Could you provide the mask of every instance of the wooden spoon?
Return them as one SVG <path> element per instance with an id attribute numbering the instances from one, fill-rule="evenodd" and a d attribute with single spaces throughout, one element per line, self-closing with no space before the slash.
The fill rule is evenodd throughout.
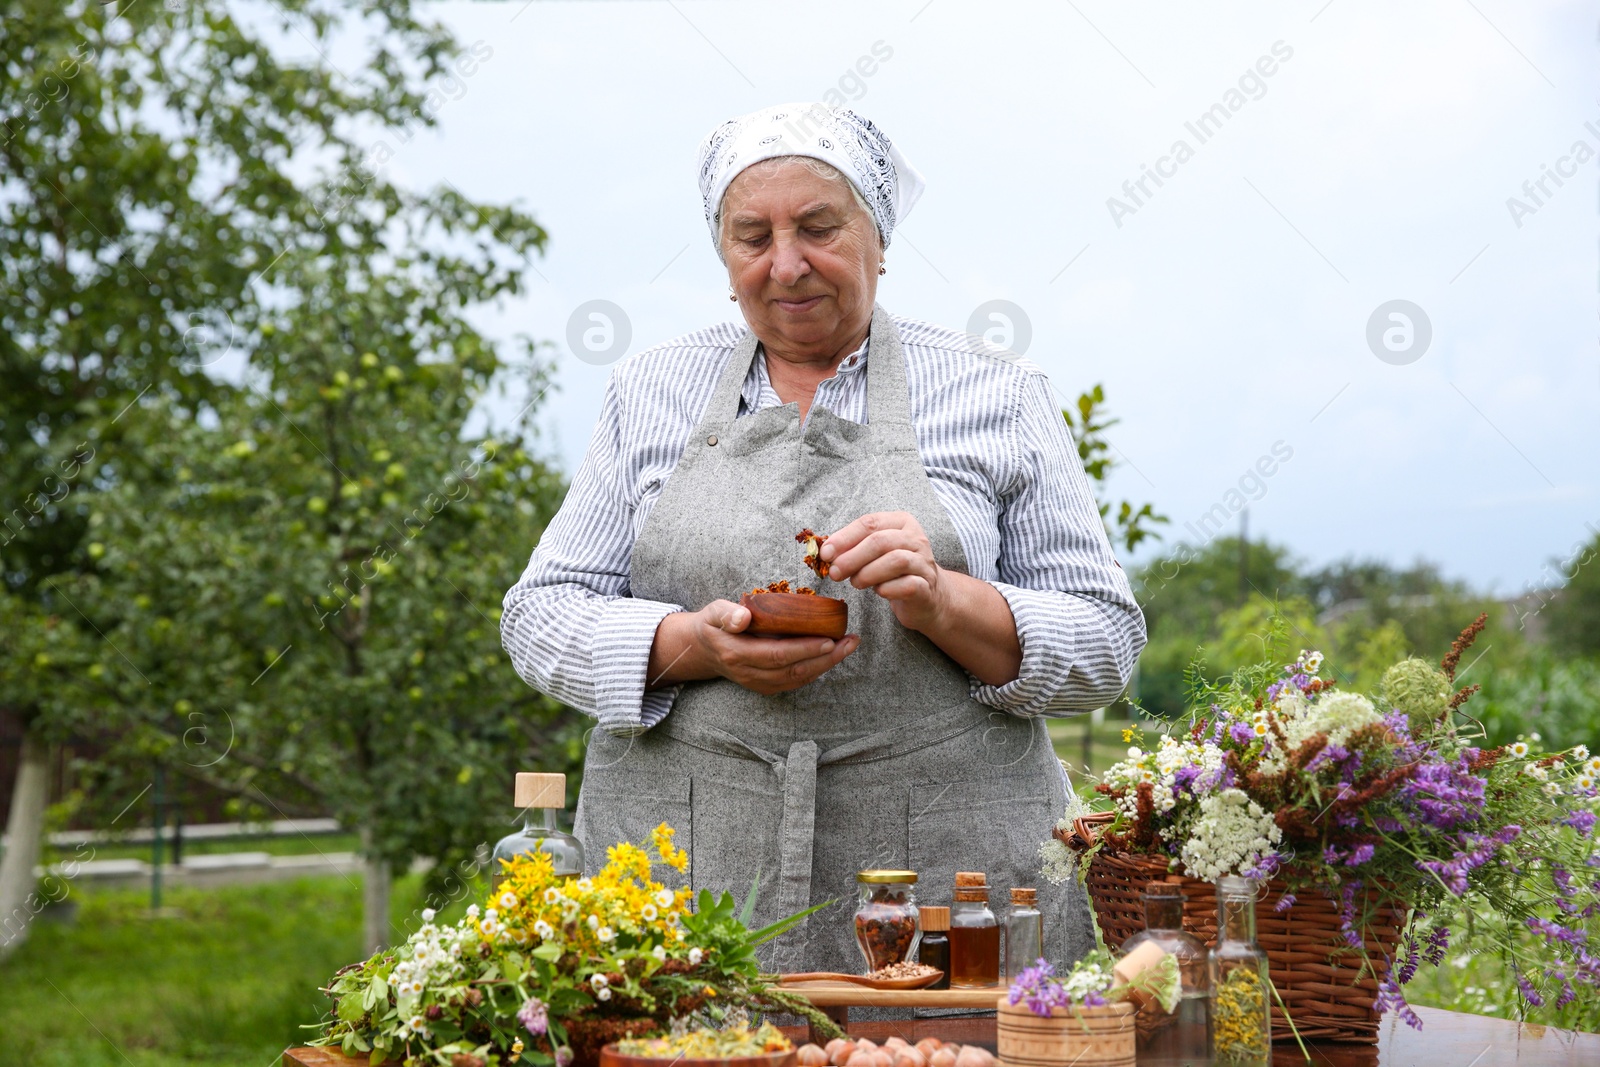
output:
<path id="1" fill-rule="evenodd" d="M 827 981 L 844 982 L 881 990 L 907 990 L 924 988 L 940 980 L 945 975 L 943 971 L 936 970 L 924 975 L 891 979 L 875 979 L 865 976 L 831 972 L 808 972 L 780 975 L 779 980 L 782 985 Z"/>

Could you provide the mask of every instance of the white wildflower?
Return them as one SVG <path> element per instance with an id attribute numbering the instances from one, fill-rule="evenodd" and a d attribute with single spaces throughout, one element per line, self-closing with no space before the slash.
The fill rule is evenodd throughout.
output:
<path id="1" fill-rule="evenodd" d="M 646 903 L 641 909 L 641 917 L 646 921 L 654 921 L 658 915 L 657 907 L 651 903 Z"/>
<path id="2" fill-rule="evenodd" d="M 430 908 L 424 908 L 421 913 L 421 918 L 424 923 L 430 923 L 434 920 L 436 913 L 434 909 Z"/>
<path id="3" fill-rule="evenodd" d="M 701 962 L 703 958 L 703 953 L 700 948 L 696 947 L 690 950 L 688 956 L 688 960 L 691 966 L 698 966 Z"/>
<path id="4" fill-rule="evenodd" d="M 1260 866 L 1270 853 L 1270 846 L 1281 841 L 1281 832 L 1272 816 L 1240 789 L 1233 788 L 1204 797 L 1199 804 L 1199 813 L 1181 850 L 1181 858 L 1190 875 L 1203 881 L 1214 882 L 1222 877 Z"/>
<path id="5" fill-rule="evenodd" d="M 590 976 L 590 983 L 596 990 L 605 987 L 609 984 L 609 980 L 605 974 L 601 973 L 596 973 Z"/>
<path id="6" fill-rule="evenodd" d="M 536 922 L 534 926 L 534 933 L 542 939 L 548 940 L 554 936 L 554 930 L 547 921 L 541 919 Z"/>
<path id="7" fill-rule="evenodd" d="M 517 897 L 512 891 L 507 891 L 501 894 L 498 902 L 501 909 L 509 911 L 517 907 L 519 902 Z"/>
<path id="8" fill-rule="evenodd" d="M 652 955 L 659 961 L 664 962 L 667 956 L 667 951 L 665 945 L 657 945 L 652 951 Z"/>
<path id="9" fill-rule="evenodd" d="M 611 927 L 607 926 L 600 926 L 596 932 L 596 936 L 601 943 L 608 943 L 614 939 L 615 934 Z"/>
<path id="10" fill-rule="evenodd" d="M 1529 752 L 1529 747 L 1525 742 L 1519 741 L 1510 746 L 1509 750 L 1511 755 L 1515 758 L 1523 758 L 1527 756 Z"/>
<path id="11" fill-rule="evenodd" d="M 601 988 L 596 995 L 597 999 L 601 1001 L 609 1001 L 612 997 L 612 991 L 608 988 Z"/>
<path id="12" fill-rule="evenodd" d="M 658 892 L 655 898 L 658 905 L 663 908 L 668 907 L 673 903 L 674 897 L 671 891 L 664 889 Z"/>

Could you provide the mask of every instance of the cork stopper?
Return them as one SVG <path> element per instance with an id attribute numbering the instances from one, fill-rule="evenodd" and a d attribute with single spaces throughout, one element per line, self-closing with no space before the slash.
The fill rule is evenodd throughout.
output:
<path id="1" fill-rule="evenodd" d="M 919 910 L 920 920 L 924 932 L 944 932 L 949 930 L 950 922 L 948 906 L 920 906 Z"/>
<path id="2" fill-rule="evenodd" d="M 560 773 L 524 773 L 516 773 L 515 782 L 514 803 L 517 809 L 540 808 L 564 809 L 566 792 L 565 775 Z"/>
<path id="3" fill-rule="evenodd" d="M 960 888 L 986 888 L 986 874 L 982 872 L 956 872 L 954 886 Z"/>
<path id="4" fill-rule="evenodd" d="M 1034 906 L 1037 901 L 1037 892 L 1036 888 L 1015 887 L 1010 890 L 1011 902 L 1015 905 Z"/>

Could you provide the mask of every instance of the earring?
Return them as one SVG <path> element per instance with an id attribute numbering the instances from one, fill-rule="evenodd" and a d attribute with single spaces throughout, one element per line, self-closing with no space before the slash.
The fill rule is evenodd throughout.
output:
<path id="1" fill-rule="evenodd" d="M 879 275 L 882 276 L 886 274 L 886 264 L 880 263 Z"/>
<path id="2" fill-rule="evenodd" d="M 737 297 L 730 285 L 728 300 L 735 302 L 737 301 Z"/>

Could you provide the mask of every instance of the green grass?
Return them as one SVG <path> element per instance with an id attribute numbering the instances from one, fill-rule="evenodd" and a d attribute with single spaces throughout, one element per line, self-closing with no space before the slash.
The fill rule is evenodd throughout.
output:
<path id="1" fill-rule="evenodd" d="M 196 840 L 186 838 L 183 843 L 184 856 L 246 852 L 263 852 L 272 855 L 294 855 L 322 853 L 353 852 L 359 850 L 359 836 L 354 833 L 303 835 L 247 836 Z M 92 847 L 94 859 L 132 858 L 150 861 L 152 853 L 152 843 L 112 843 L 96 843 L 80 849 L 76 846 L 55 846 L 51 860 L 84 859 Z M 163 861 L 172 862 L 171 842 L 163 843 Z"/>
<path id="2" fill-rule="evenodd" d="M 5 1062 L 44 1067 L 161 1067 L 204 1064 L 208 1067 L 269 1067 L 290 1044 L 304 1044 L 307 1034 L 298 1025 L 316 1021 L 329 1002 L 316 991 L 339 967 L 360 958 L 360 880 L 321 877 L 286 883 L 201 890 L 173 889 L 165 893 L 166 916 L 151 918 L 145 890 L 74 891 L 81 906 L 74 924 L 36 920 L 29 939 L 0 970 L 0 1032 Z M 418 898 L 417 878 L 397 880 L 393 911 L 398 930 L 409 923 Z"/>

